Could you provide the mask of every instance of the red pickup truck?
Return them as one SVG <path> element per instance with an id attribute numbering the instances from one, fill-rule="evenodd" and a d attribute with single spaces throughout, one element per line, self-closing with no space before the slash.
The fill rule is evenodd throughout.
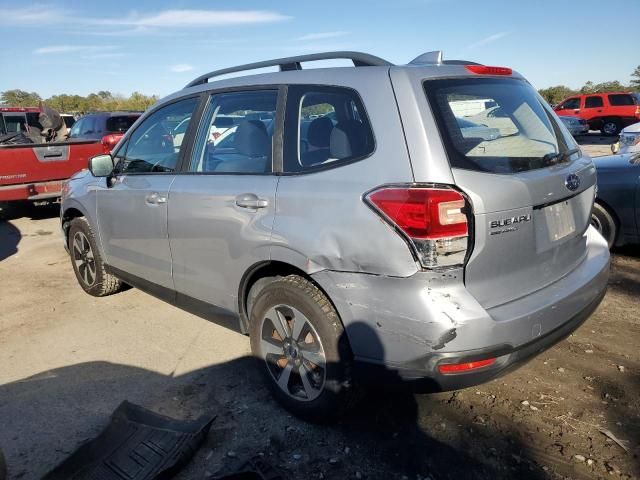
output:
<path id="1" fill-rule="evenodd" d="M 0 203 L 18 201 L 49 201 L 57 199 L 61 193 L 62 183 L 78 171 L 86 168 L 89 158 L 102 153 L 108 153 L 124 133 L 111 134 L 99 139 L 78 139 L 64 140 L 64 137 L 51 143 L 12 143 L 12 137 L 30 133 L 29 128 L 38 128 L 39 108 L 10 108 L 2 107 L 0 111 L 0 140 L 5 139 L 6 143 L 0 142 Z"/>
<path id="2" fill-rule="evenodd" d="M 558 116 L 573 116 L 587 121 L 591 130 L 599 130 L 606 136 L 617 136 L 622 128 L 640 121 L 640 105 L 638 99 L 633 94 L 625 92 L 607 92 L 572 96 L 564 100 L 553 108 Z"/>

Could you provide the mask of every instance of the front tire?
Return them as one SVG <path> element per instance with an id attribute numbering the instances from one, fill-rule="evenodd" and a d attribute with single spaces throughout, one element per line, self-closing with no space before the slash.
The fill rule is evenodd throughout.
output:
<path id="1" fill-rule="evenodd" d="M 290 275 L 271 282 L 258 293 L 250 313 L 250 336 L 252 352 L 265 376 L 268 387 L 279 402 L 292 413 L 307 420 L 320 421 L 336 418 L 355 402 L 356 394 L 350 377 L 351 351 L 341 322 L 336 311 L 325 295 L 311 282 L 297 275 Z"/>
<path id="2" fill-rule="evenodd" d="M 72 220 L 70 225 L 68 237 L 69 250 L 73 268 L 78 282 L 85 292 L 93 296 L 100 297 L 110 295 L 122 289 L 122 282 L 112 275 L 106 272 L 104 262 L 101 256 L 91 227 L 83 216 Z"/>
<path id="3" fill-rule="evenodd" d="M 591 224 L 597 229 L 607 242 L 609 249 L 613 247 L 615 243 L 617 235 L 617 224 L 614 218 L 605 207 L 597 203 L 594 203 L 591 215 Z"/>

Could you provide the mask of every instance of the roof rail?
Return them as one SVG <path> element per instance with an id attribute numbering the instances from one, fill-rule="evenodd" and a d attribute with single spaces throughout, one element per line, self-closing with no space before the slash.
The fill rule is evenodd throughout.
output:
<path id="1" fill-rule="evenodd" d="M 296 56 L 258 62 L 227 68 L 210 72 L 200 76 L 189 83 L 185 88 L 208 83 L 209 79 L 227 74 L 275 66 L 279 66 L 280 71 L 301 70 L 301 62 L 337 59 L 347 59 L 352 61 L 355 67 L 370 66 L 392 66 L 393 64 L 381 58 L 365 53 L 349 51 L 339 51 L 337 52 L 328 52 Z"/>

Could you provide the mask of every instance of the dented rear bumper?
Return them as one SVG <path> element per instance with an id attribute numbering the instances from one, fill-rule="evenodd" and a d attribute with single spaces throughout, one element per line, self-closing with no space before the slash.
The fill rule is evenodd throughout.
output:
<path id="1" fill-rule="evenodd" d="M 422 272 L 406 278 L 327 271 L 315 273 L 313 277 L 327 293 L 341 316 L 357 365 L 370 367 L 377 378 L 381 371 L 389 372 L 399 380 L 415 382 L 423 380 L 427 390 L 447 390 L 461 388 L 486 381 L 508 370 L 556 343 L 576 329 L 596 308 L 605 294 L 609 273 L 609 254 L 606 242 L 590 227 L 587 233 L 587 253 L 583 261 L 570 273 L 547 287 L 521 298 L 490 309 L 483 308 L 465 288 L 461 269 L 444 273 Z M 497 356 L 494 365 L 473 372 L 442 376 L 436 367 L 442 362 L 472 361 Z"/>

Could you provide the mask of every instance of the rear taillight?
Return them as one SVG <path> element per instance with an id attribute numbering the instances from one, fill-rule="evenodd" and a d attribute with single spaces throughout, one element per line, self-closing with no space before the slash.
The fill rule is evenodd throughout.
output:
<path id="1" fill-rule="evenodd" d="M 365 198 L 368 204 L 392 225 L 400 231 L 413 249 L 421 264 L 424 268 L 449 267 L 463 265 L 467 254 L 469 232 L 467 216 L 469 207 L 465 199 L 458 191 L 443 187 L 416 187 L 412 186 L 394 187 L 382 187 L 371 192 Z"/>
<path id="2" fill-rule="evenodd" d="M 636 107 L 636 111 L 635 113 L 636 117 L 640 118 L 640 106 L 638 106 Z"/>
<path id="3" fill-rule="evenodd" d="M 122 136 L 123 135 L 119 135 L 109 134 L 102 137 L 101 141 L 103 148 L 104 153 L 108 154 L 111 152 Z"/>
<path id="4" fill-rule="evenodd" d="M 476 74 L 487 75 L 503 75 L 508 76 L 513 74 L 512 69 L 507 67 L 488 66 L 482 65 L 465 65 L 465 68 L 469 71 Z"/>

